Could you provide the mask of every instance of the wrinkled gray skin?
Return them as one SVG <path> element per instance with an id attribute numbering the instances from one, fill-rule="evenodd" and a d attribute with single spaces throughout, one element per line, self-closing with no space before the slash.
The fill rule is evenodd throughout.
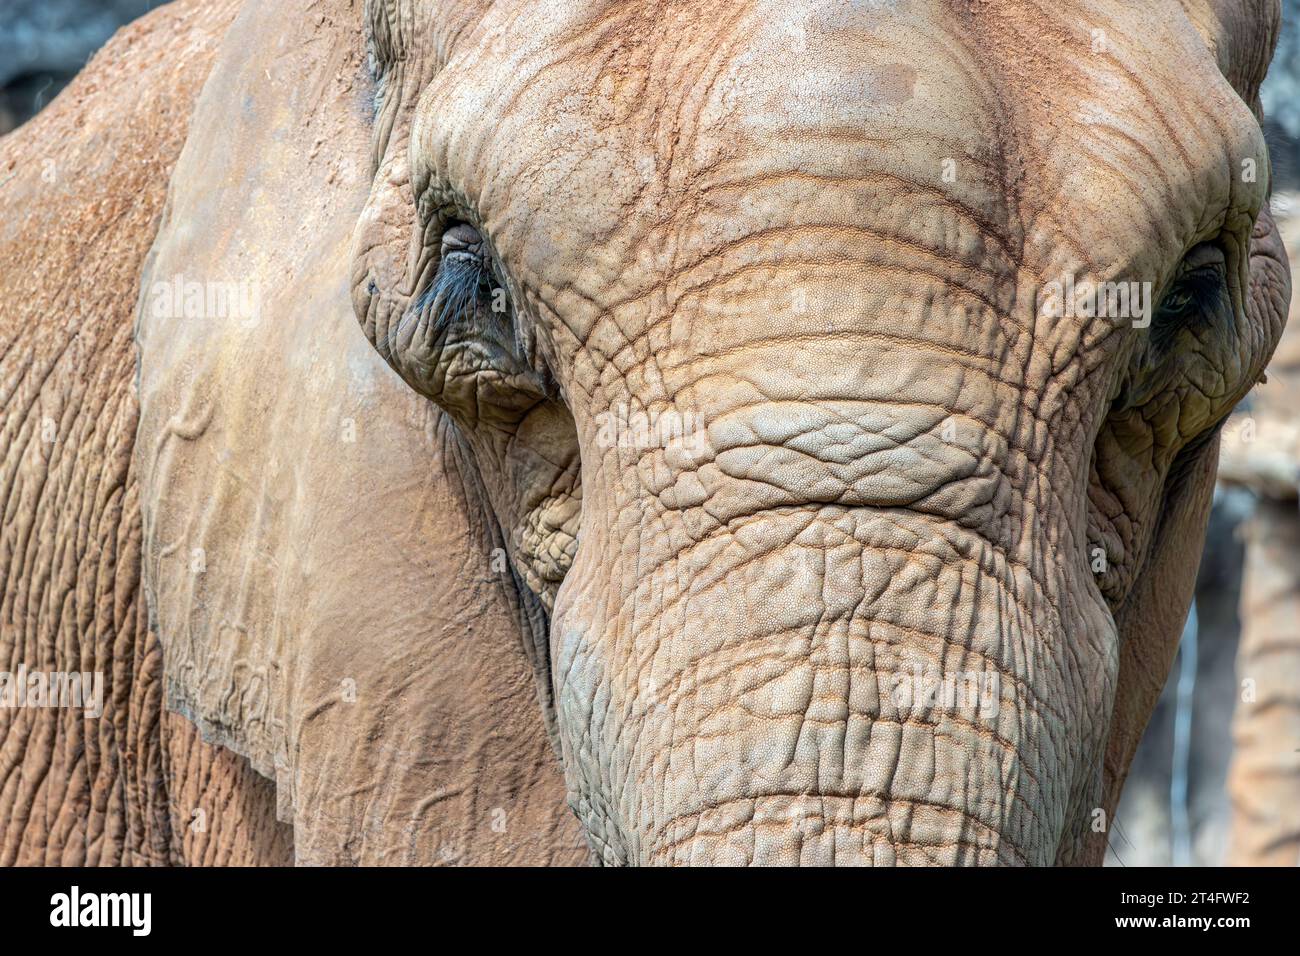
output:
<path id="1" fill-rule="evenodd" d="M 1276 2 L 865 2 L 373 2 L 366 5 L 377 92 L 374 189 L 354 241 L 353 303 L 369 339 L 409 385 L 445 409 L 479 472 L 534 611 L 529 637 L 574 808 L 598 859 L 608 863 L 1099 863 L 1123 776 L 1175 650 L 1202 544 L 1221 420 L 1259 378 L 1282 327 L 1290 286 L 1285 258 L 1266 206 L 1268 160 L 1255 105 L 1279 20 Z M 1159 307 L 1149 327 L 1113 317 L 1057 316 L 1039 307 L 1045 284 L 1065 279 L 1151 282 Z M 935 677 L 984 674 L 996 707 L 906 703 L 896 691 L 916 667 Z M 610 444 L 609 414 L 673 412 L 698 428 L 666 447 Z M 449 295 L 447 270 L 473 268 L 486 277 L 465 296 Z"/>

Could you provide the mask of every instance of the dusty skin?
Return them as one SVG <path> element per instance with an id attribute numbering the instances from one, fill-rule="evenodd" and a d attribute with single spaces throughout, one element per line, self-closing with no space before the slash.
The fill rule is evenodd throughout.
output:
<path id="1" fill-rule="evenodd" d="M 1278 28 L 1276 2 L 682 2 L 390 2 L 174 3 L 122 33 L 42 116 L 0 142 L 0 398 L 3 415 L 0 667 L 105 671 L 107 702 L 98 722 L 65 710 L 0 709 L 0 862 L 124 863 L 1098 864 L 1128 765 L 1175 652 L 1202 544 L 1223 419 L 1260 378 L 1283 328 L 1291 289 L 1286 257 L 1266 205 L 1268 166 L 1256 96 Z M 1151 323 L 1039 312 L 1042 287 L 1063 281 L 1152 283 Z M 974 674 L 987 703 L 897 694 L 900 676 Z M 601 429 L 628 411 L 693 427 L 661 441 L 609 442 Z"/>
<path id="2" fill-rule="evenodd" d="M 93 721 L 70 709 L 0 709 L 0 864 L 90 865 L 281 862 L 292 859 L 292 832 L 274 818 L 274 787 L 228 750 L 202 743 L 192 724 L 163 710 L 163 658 L 141 590 L 141 517 L 139 482 L 132 460 L 138 417 L 132 332 L 142 264 L 157 231 L 172 169 L 185 141 L 189 116 L 237 3 L 176 4 L 121 32 L 47 112 L 0 142 L 0 377 L 3 525 L 0 535 L 0 667 L 7 671 L 103 671 L 106 686 L 104 714 Z"/>

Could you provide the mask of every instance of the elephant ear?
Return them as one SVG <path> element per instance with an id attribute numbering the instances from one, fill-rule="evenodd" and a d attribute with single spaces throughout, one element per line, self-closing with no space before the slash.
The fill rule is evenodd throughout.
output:
<path id="1" fill-rule="evenodd" d="M 587 858 L 543 724 L 517 618 L 517 592 L 503 561 L 492 561 L 493 535 L 473 473 L 461 468 L 446 423 L 432 405 L 406 388 L 371 349 L 354 319 L 348 284 L 349 243 L 369 188 L 369 100 L 361 35 L 361 0 L 283 0 L 246 4 L 232 27 L 196 108 L 189 137 L 173 177 L 166 213 L 144 273 L 137 327 L 141 416 L 136 456 L 144 515 L 144 567 L 151 619 L 164 648 L 166 705 L 194 722 L 206 739 L 236 750 L 276 784 L 279 816 L 293 826 L 299 863 L 562 863 Z"/>
<path id="2" fill-rule="evenodd" d="M 1277 42 L 1281 26 L 1281 0 L 1180 0 L 1188 16 L 1217 60 L 1220 70 L 1245 102 L 1258 110 L 1259 91 Z"/>

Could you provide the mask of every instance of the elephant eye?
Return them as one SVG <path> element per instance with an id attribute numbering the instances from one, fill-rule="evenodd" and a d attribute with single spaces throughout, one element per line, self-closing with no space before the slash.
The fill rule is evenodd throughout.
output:
<path id="1" fill-rule="evenodd" d="M 1180 265 L 1177 274 L 1158 305 L 1153 318 L 1152 332 L 1158 337 L 1166 339 L 1182 328 L 1217 313 L 1226 302 L 1227 274 L 1226 258 L 1221 247 L 1213 243 L 1202 243 L 1191 250 Z"/>
<path id="2" fill-rule="evenodd" d="M 436 333 L 443 333 L 455 323 L 484 319 L 503 320 L 508 310 L 508 301 L 503 283 L 499 280 L 488 248 L 480 233 L 467 223 L 454 222 L 442 234 L 440 264 L 433 280 L 417 301 L 416 310 L 420 314 L 431 309 L 433 314 L 432 327 Z"/>
<path id="3" fill-rule="evenodd" d="M 1178 268 L 1178 272 L 1156 311 L 1156 320 L 1175 323 L 1214 311 L 1223 303 L 1223 294 L 1227 289 L 1227 261 L 1220 246 L 1205 242 L 1188 253 Z"/>

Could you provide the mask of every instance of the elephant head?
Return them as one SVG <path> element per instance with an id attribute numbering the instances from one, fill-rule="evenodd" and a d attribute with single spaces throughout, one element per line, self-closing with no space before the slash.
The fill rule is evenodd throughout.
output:
<path id="1" fill-rule="evenodd" d="M 303 728 L 330 710 L 341 657 L 372 674 L 368 740 L 426 705 L 409 680 L 377 675 L 383 658 L 418 668 L 422 645 L 403 636 L 438 622 L 459 668 L 516 647 L 541 700 L 525 730 L 512 677 L 510 732 L 554 743 L 570 804 L 596 859 L 608 863 L 1096 863 L 1129 761 L 1175 651 L 1199 559 L 1222 420 L 1261 376 L 1285 317 L 1290 274 L 1267 207 L 1268 161 L 1256 97 L 1278 26 L 1278 3 L 1261 0 L 980 4 L 937 0 L 519 3 L 482 0 L 366 0 L 366 65 L 352 55 L 344 2 L 311 81 L 279 94 L 297 168 L 250 201 L 276 261 L 249 266 L 275 281 L 275 361 L 311 404 L 283 414 L 304 423 L 347 376 L 355 424 L 416 420 L 424 445 L 338 468 L 339 453 L 271 442 L 275 467 L 296 472 L 296 531 L 331 529 L 267 557 L 264 579 L 198 601 L 166 550 L 197 524 L 191 511 L 158 517 L 148 547 L 174 704 L 274 774 L 299 826 L 373 813 L 382 773 L 421 762 L 421 741 L 369 763 L 364 807 L 318 799 L 327 773 L 303 770 Z M 329 654 L 304 652 L 293 635 L 214 612 L 266 594 L 265 615 L 310 592 L 314 617 L 289 607 L 298 631 L 321 627 L 337 637 Z M 425 460 L 443 510 L 465 515 L 451 541 L 429 539 L 428 504 L 406 515 Z M 365 735 L 341 718 L 312 758 L 351 774 Z M 333 323 L 342 294 L 393 377 L 374 370 Z M 405 585 L 394 553 L 435 555 L 436 590 Z M 159 482 L 199 481 L 160 442 L 145 456 Z M 490 616 L 489 637 L 445 610 L 467 587 L 489 596 L 462 603 Z M 330 616 L 387 622 L 363 654 Z M 251 661 L 271 703 L 249 705 L 239 661 Z M 277 383 L 243 387 L 240 402 L 264 413 Z M 276 518 L 244 507 L 243 541 Z M 141 384 L 168 379 L 146 346 Z M 305 564 L 322 577 L 295 590 L 283 580 Z M 272 30 L 244 27 L 252 48 L 272 50 Z M 255 415 L 240 422 L 254 444 L 266 438 Z M 251 90 L 264 61 L 243 52 Z M 373 827 L 348 823 L 351 841 L 373 839 Z"/>

